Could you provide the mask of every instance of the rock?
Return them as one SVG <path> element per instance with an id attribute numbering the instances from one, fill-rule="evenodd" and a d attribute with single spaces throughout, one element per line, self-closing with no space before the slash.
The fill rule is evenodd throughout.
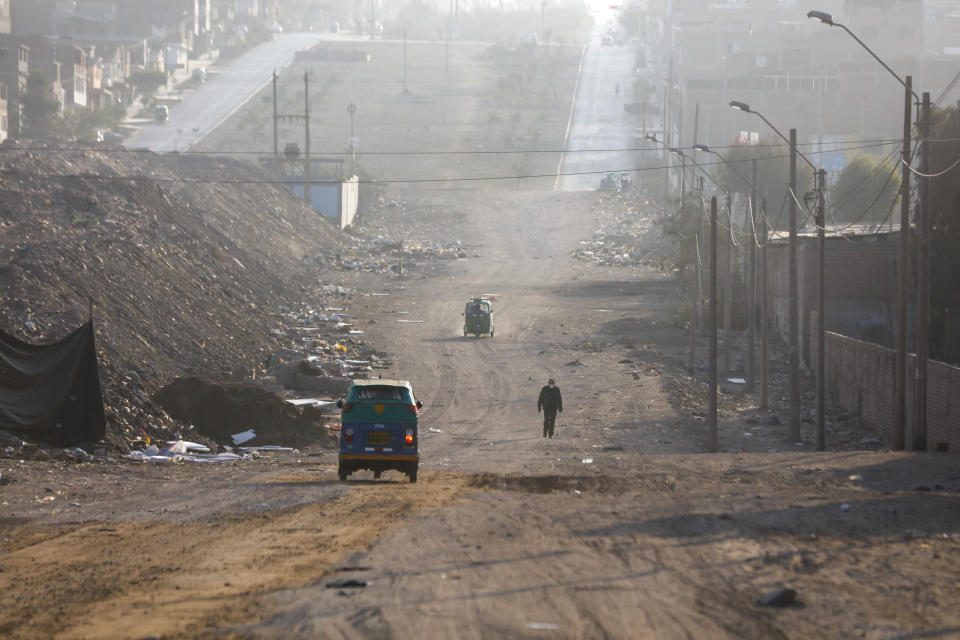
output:
<path id="1" fill-rule="evenodd" d="M 770 607 L 785 607 L 797 604 L 796 597 L 796 591 L 789 588 L 781 588 L 769 592 L 756 601 L 757 606 Z"/>

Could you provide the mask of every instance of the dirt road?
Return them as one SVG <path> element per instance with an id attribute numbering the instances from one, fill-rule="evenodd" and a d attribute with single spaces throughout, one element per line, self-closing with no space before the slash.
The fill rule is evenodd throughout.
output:
<path id="1" fill-rule="evenodd" d="M 589 637 L 646 638 L 943 638 L 960 636 L 960 522 L 958 457 L 867 452 L 703 455 L 702 422 L 673 408 L 666 387 L 675 373 L 669 353 L 682 346 L 669 326 L 673 287 L 660 275 L 597 268 L 571 260 L 568 253 L 592 230 L 590 193 L 462 191 L 455 200 L 468 212 L 462 231 L 476 257 L 454 263 L 438 278 L 389 284 L 389 296 L 371 297 L 363 309 L 369 338 L 396 354 L 392 374 L 412 380 L 423 402 L 423 473 L 415 486 L 398 474 L 356 474 L 348 484 L 337 483 L 331 454 L 305 451 L 225 468 L 1 462 L 0 636 L 15 638 L 388 638 Z M 460 313 L 464 298 L 477 292 L 497 295 L 496 338 L 463 338 Z M 541 439 L 535 395 L 548 376 L 556 377 L 565 397 L 556 440 Z M 652 347 L 643 362 L 620 363 L 628 346 L 604 331 L 629 319 L 645 322 Z M 785 608 L 759 607 L 754 601 L 779 587 L 793 588 L 799 603 Z M 722 447 L 736 451 L 743 427 L 721 433 Z"/>

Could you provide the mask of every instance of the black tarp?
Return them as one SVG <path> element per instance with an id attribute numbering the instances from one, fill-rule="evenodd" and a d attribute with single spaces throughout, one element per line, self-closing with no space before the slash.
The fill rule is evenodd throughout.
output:
<path id="1" fill-rule="evenodd" d="M 29 439 L 64 446 L 86 441 L 97 442 L 105 436 L 105 415 L 96 355 L 93 324 L 91 320 L 58 342 L 47 345 L 31 345 L 0 331 L 0 429 L 11 431 Z"/>

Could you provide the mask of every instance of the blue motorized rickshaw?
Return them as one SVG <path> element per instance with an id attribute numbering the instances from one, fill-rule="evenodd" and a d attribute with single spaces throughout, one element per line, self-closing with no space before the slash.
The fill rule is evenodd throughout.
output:
<path id="1" fill-rule="evenodd" d="M 419 460 L 418 414 L 422 404 L 415 399 L 409 382 L 401 380 L 376 379 L 362 380 L 353 380 L 345 399 L 338 401 L 337 406 L 341 408 L 341 430 L 338 461 L 338 476 L 342 482 L 355 471 L 364 469 L 374 471 L 374 477 L 378 479 L 384 470 L 396 470 L 407 475 L 411 482 L 416 482 Z"/>

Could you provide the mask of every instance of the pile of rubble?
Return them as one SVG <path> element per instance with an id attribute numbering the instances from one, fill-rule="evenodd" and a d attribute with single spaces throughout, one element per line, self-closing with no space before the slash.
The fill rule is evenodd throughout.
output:
<path id="1" fill-rule="evenodd" d="M 573 252 L 573 258 L 601 265 L 622 266 L 646 266 L 661 267 L 670 245 L 664 238 L 657 223 L 657 211 L 651 202 L 642 199 L 638 193 L 632 189 L 618 192 L 600 192 L 593 208 L 598 225 L 591 239 L 580 241 L 580 248 Z"/>

